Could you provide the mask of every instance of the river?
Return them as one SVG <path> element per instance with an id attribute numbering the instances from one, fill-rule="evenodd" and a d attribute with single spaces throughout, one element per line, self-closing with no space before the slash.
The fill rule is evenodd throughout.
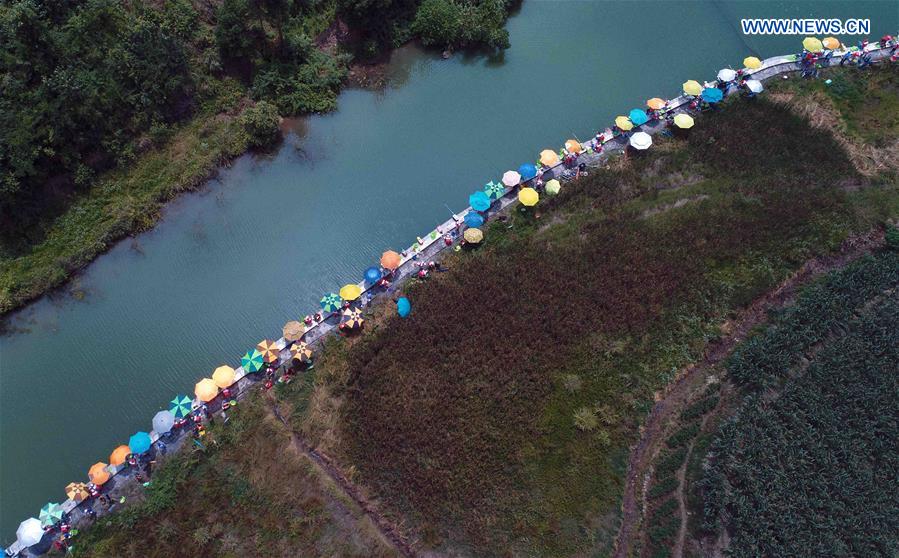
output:
<path id="1" fill-rule="evenodd" d="M 390 85 L 380 92 L 349 90 L 341 94 L 337 113 L 296 120 L 279 151 L 267 157 L 243 156 L 203 188 L 171 202 L 156 229 L 123 242 L 88 267 L 66 292 L 41 299 L 9 318 L 11 332 L 0 338 L 0 543 L 12 543 L 17 522 L 36 514 L 45 502 L 65 500 L 63 487 L 72 480 L 86 480 L 86 469 L 139 429 L 150 430 L 150 417 L 177 393 L 191 393 L 194 382 L 222 363 L 237 365 L 241 354 L 265 336 L 279 338 L 281 324 L 314 309 L 321 294 L 358 279 L 386 248 L 400 249 L 444 219 L 467 203 L 467 195 L 485 182 L 575 135 L 582 139 L 652 96 L 675 96 L 684 80 L 710 78 L 722 67 L 739 64 L 746 55 L 770 56 L 798 50 L 801 37 L 746 37 L 739 32 L 740 17 L 870 17 L 873 36 L 896 31 L 899 15 L 895 2 L 750 2 L 702 4 L 698 2 L 589 2 L 528 0 L 508 23 L 512 48 L 498 57 L 456 56 L 449 61 L 409 46 L 395 52 L 388 69 Z"/>

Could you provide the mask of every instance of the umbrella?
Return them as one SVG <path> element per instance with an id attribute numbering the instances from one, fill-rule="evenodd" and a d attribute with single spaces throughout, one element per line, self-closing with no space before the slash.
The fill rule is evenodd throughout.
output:
<path id="1" fill-rule="evenodd" d="M 523 188 L 519 193 L 518 198 L 521 203 L 525 206 L 530 207 L 536 205 L 539 200 L 539 194 L 535 189 L 531 188 Z"/>
<path id="2" fill-rule="evenodd" d="M 833 37 L 828 37 L 822 40 L 822 45 L 826 48 L 832 50 L 840 49 L 841 43 L 837 38 Z"/>
<path id="3" fill-rule="evenodd" d="M 753 56 L 751 56 L 744 59 L 743 62 L 744 67 L 753 70 L 758 69 L 762 67 L 762 63 L 760 59 Z"/>
<path id="4" fill-rule="evenodd" d="M 726 68 L 719 71 L 717 75 L 718 79 L 725 82 L 733 81 L 736 77 L 736 73 L 733 69 Z"/>
<path id="5" fill-rule="evenodd" d="M 338 294 L 334 293 L 328 293 L 320 300 L 320 304 L 322 308 L 325 312 L 334 312 L 340 309 L 342 305 L 342 300 Z"/>
<path id="6" fill-rule="evenodd" d="M 755 80 L 748 80 L 745 82 L 748 89 L 753 93 L 761 93 L 764 89 L 762 82 Z"/>
<path id="7" fill-rule="evenodd" d="M 295 341 L 300 339 L 306 332 L 306 327 L 304 323 L 295 320 L 287 322 L 283 327 L 282 330 L 283 337 L 288 341 Z"/>
<path id="8" fill-rule="evenodd" d="M 380 262 L 381 266 L 385 269 L 392 271 L 396 270 L 400 265 L 402 259 L 400 254 L 392 250 L 388 250 L 383 253 Z"/>
<path id="9" fill-rule="evenodd" d="M 346 308 L 342 314 L 342 323 L 351 329 L 355 329 L 362 326 L 364 323 L 361 310 L 354 308 Z"/>
<path id="10" fill-rule="evenodd" d="M 133 453 L 138 454 L 146 453 L 152 445 L 151 439 L 148 433 L 140 431 L 132 435 L 129 439 L 129 443 L 128 445 Z"/>
<path id="11" fill-rule="evenodd" d="M 21 522 L 16 532 L 17 542 L 23 547 L 29 547 L 38 543 L 43 537 L 44 531 L 40 520 L 32 517 Z"/>
<path id="12" fill-rule="evenodd" d="M 364 270 L 364 278 L 367 282 L 372 284 L 377 283 L 381 279 L 382 275 L 381 271 L 378 267 L 372 266 Z"/>
<path id="13" fill-rule="evenodd" d="M 496 200 L 501 198 L 505 193 L 505 188 L 502 183 L 499 183 L 491 181 L 484 186 L 484 191 L 487 196 L 492 200 Z"/>
<path id="14" fill-rule="evenodd" d="M 174 425 L 174 416 L 169 410 L 161 410 L 154 415 L 152 422 L 153 430 L 160 435 L 168 433 Z"/>
<path id="15" fill-rule="evenodd" d="M 398 315 L 403 318 L 407 317 L 411 311 L 411 303 L 406 297 L 402 297 L 397 300 L 397 307 Z"/>
<path id="16" fill-rule="evenodd" d="M 696 96 L 701 94 L 702 87 L 696 80 L 690 80 L 682 84 L 683 90 L 685 94 L 690 95 Z"/>
<path id="17" fill-rule="evenodd" d="M 674 118 L 674 124 L 679 128 L 684 129 L 688 129 L 694 126 L 694 120 L 690 115 L 683 113 L 678 113 Z"/>
<path id="18" fill-rule="evenodd" d="M 183 418 L 190 414 L 192 405 L 192 401 L 187 395 L 177 395 L 170 403 L 170 410 L 175 417 L 179 418 Z"/>
<path id="19" fill-rule="evenodd" d="M 652 144 L 652 137 L 648 134 L 644 132 L 637 132 L 631 137 L 629 142 L 631 146 L 638 150 L 644 150 L 649 148 Z"/>
<path id="20" fill-rule="evenodd" d="M 701 95 L 702 99 L 710 103 L 717 103 L 723 99 L 723 93 L 720 89 L 716 88 L 706 88 L 702 90 Z"/>
<path id="21" fill-rule="evenodd" d="M 656 110 L 662 109 L 666 105 L 666 101 L 660 98 L 650 98 L 646 103 L 649 108 Z"/>
<path id="22" fill-rule="evenodd" d="M 545 189 L 546 193 L 552 195 L 556 195 L 560 192 L 561 186 L 558 180 L 553 179 L 546 182 Z"/>
<path id="23" fill-rule="evenodd" d="M 506 171 L 502 178 L 502 183 L 507 187 L 512 187 L 520 183 L 521 179 L 521 175 L 517 172 L 513 171 Z"/>
<path id="24" fill-rule="evenodd" d="M 67 497 L 77 503 L 79 503 L 89 498 L 90 494 L 85 483 L 81 482 L 72 482 L 67 485 L 65 490 Z"/>
<path id="25" fill-rule="evenodd" d="M 109 458 L 110 465 L 115 466 L 119 466 L 125 463 L 128 457 L 132 452 L 131 448 L 127 445 L 120 445 L 114 449 Z"/>
<path id="26" fill-rule="evenodd" d="M 43 527 L 54 525 L 60 521 L 61 521 L 64 511 L 62 507 L 57 503 L 49 503 L 42 507 L 39 514 L 39 519 Z"/>
<path id="27" fill-rule="evenodd" d="M 483 217 L 474 211 L 470 211 L 465 215 L 464 220 L 465 224 L 470 227 L 479 227 L 483 225 L 484 221 Z"/>
<path id="28" fill-rule="evenodd" d="M 643 109 L 636 108 L 629 111 L 629 120 L 635 125 L 640 125 L 644 124 L 648 121 L 648 117 Z"/>
<path id="29" fill-rule="evenodd" d="M 306 343 L 301 343 L 290 346 L 290 351 L 292 359 L 307 363 L 311 362 L 313 354 L 313 352 Z"/>
<path id="30" fill-rule="evenodd" d="M 615 120 L 615 124 L 620 130 L 624 131 L 628 131 L 633 128 L 633 124 L 627 117 L 623 116 L 618 116 Z"/>
<path id="31" fill-rule="evenodd" d="M 487 211 L 490 207 L 491 203 L 490 199 L 486 193 L 482 191 L 476 191 L 469 196 L 469 205 L 474 209 L 478 211 Z"/>
<path id="32" fill-rule="evenodd" d="M 236 373 L 234 369 L 226 365 L 222 365 L 215 369 L 212 375 L 212 379 L 219 388 L 224 388 L 228 387 L 234 383 Z"/>
<path id="33" fill-rule="evenodd" d="M 544 149 L 546 150 L 541 151 L 539 160 L 542 165 L 547 167 L 551 167 L 559 164 L 560 160 L 558 155 L 554 151 L 549 149 Z"/>
<path id="34" fill-rule="evenodd" d="M 267 363 L 274 363 L 278 361 L 280 351 L 273 340 L 264 339 L 258 343 L 256 349 L 263 355 L 263 360 Z"/>
<path id="35" fill-rule="evenodd" d="M 520 166 L 518 170 L 522 180 L 526 181 L 532 179 L 536 177 L 537 171 L 536 166 L 530 163 L 525 163 Z"/>
<path id="36" fill-rule="evenodd" d="M 808 51 L 813 53 L 822 52 L 824 49 L 822 42 L 818 39 L 814 37 L 808 37 L 803 40 L 802 44 L 804 49 Z"/>
<path id="37" fill-rule="evenodd" d="M 347 284 L 340 289 L 339 294 L 342 299 L 348 301 L 352 301 L 357 299 L 362 293 L 362 289 L 356 284 Z"/>
<path id="38" fill-rule="evenodd" d="M 463 236 L 467 242 L 472 244 L 476 244 L 480 243 L 483 239 L 483 232 L 478 228 L 469 228 L 464 231 Z"/>
<path id="39" fill-rule="evenodd" d="M 204 378 L 195 385 L 195 394 L 200 401 L 204 402 L 208 402 L 214 399 L 218 394 L 218 387 L 212 379 Z"/>
<path id="40" fill-rule="evenodd" d="M 565 148 L 568 152 L 578 154 L 582 152 L 583 148 L 579 141 L 575 139 L 568 139 L 565 143 Z"/>
<path id="41" fill-rule="evenodd" d="M 241 359 L 241 364 L 245 371 L 252 373 L 261 369 L 264 361 L 263 354 L 256 349 L 247 352 Z"/>
<path id="42" fill-rule="evenodd" d="M 111 476 L 107 469 L 107 464 L 102 462 L 97 462 L 88 470 L 88 477 L 91 483 L 95 485 L 100 486 L 107 482 Z"/>

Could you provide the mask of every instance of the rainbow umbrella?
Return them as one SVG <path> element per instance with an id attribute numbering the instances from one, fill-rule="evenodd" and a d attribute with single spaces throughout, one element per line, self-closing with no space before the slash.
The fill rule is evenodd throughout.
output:
<path id="1" fill-rule="evenodd" d="M 525 206 L 531 207 L 537 204 L 539 200 L 539 194 L 535 189 L 531 188 L 523 188 L 519 193 L 518 197 L 520 202 Z"/>
<path id="2" fill-rule="evenodd" d="M 340 309 L 343 303 L 343 301 L 338 294 L 334 293 L 328 293 L 320 300 L 320 304 L 322 308 L 325 312 L 334 312 Z"/>
<path id="3" fill-rule="evenodd" d="M 479 227 L 483 225 L 484 221 L 483 217 L 475 212 L 471 211 L 465 214 L 464 220 L 465 224 L 470 227 Z"/>
<path id="4" fill-rule="evenodd" d="M 557 195 L 561 189 L 561 185 L 559 181 L 555 179 L 552 179 L 547 182 L 545 186 L 546 193 L 550 195 Z"/>
<path id="5" fill-rule="evenodd" d="M 347 284 L 340 289 L 339 294 L 342 299 L 347 301 L 351 301 L 355 300 L 360 297 L 362 293 L 362 289 L 356 284 Z"/>
<path id="6" fill-rule="evenodd" d="M 149 450 L 152 443 L 151 439 L 148 433 L 140 431 L 132 435 L 129 439 L 128 445 L 132 452 L 136 454 L 142 454 Z"/>
<path id="7" fill-rule="evenodd" d="M 469 228 L 464 231 L 463 236 L 467 242 L 472 244 L 476 244 L 480 243 L 483 239 L 483 233 L 480 229 L 476 228 Z"/>
<path id="8" fill-rule="evenodd" d="M 72 482 L 66 486 L 65 490 L 67 497 L 77 503 L 79 503 L 89 498 L 90 494 L 85 483 L 81 482 Z"/>
<path id="9" fill-rule="evenodd" d="M 685 94 L 695 96 L 700 95 L 702 91 L 702 87 L 697 81 L 693 80 L 689 80 L 683 83 L 682 87 Z"/>
<path id="10" fill-rule="evenodd" d="M 694 119 L 690 115 L 683 113 L 678 113 L 674 118 L 674 124 L 679 128 L 684 129 L 688 129 L 694 126 Z"/>
<path id="11" fill-rule="evenodd" d="M 522 179 L 525 181 L 533 179 L 537 174 L 537 170 L 535 165 L 530 163 L 526 163 L 519 166 L 518 172 Z"/>
<path id="12" fill-rule="evenodd" d="M 492 200 L 496 200 L 501 198 L 505 193 L 505 188 L 502 183 L 491 181 L 484 186 L 484 193 Z"/>
<path id="13" fill-rule="evenodd" d="M 640 125 L 644 124 L 649 120 L 644 110 L 636 108 L 629 111 L 629 120 L 635 125 Z"/>
<path id="14" fill-rule="evenodd" d="M 477 191 L 469 196 L 469 205 L 474 209 L 478 211 L 487 211 L 490 207 L 491 201 L 487 194 L 483 191 Z"/>
<path id="15" fill-rule="evenodd" d="M 49 503 L 40 509 L 39 517 L 42 527 L 48 527 L 57 523 L 62 520 L 64 512 L 63 508 L 57 503 Z"/>
<path id="16" fill-rule="evenodd" d="M 509 170 L 505 172 L 502 178 L 502 183 L 507 187 L 512 187 L 518 185 L 521 181 L 521 176 L 518 172 Z"/>
<path id="17" fill-rule="evenodd" d="M 822 52 L 824 49 L 822 42 L 818 39 L 814 37 L 808 37 L 803 40 L 802 44 L 804 49 L 810 52 L 817 53 Z"/>
<path id="18" fill-rule="evenodd" d="M 723 99 L 723 93 L 720 89 L 716 88 L 704 88 L 701 94 L 702 99 L 710 103 L 717 103 Z"/>
<path id="19" fill-rule="evenodd" d="M 624 116 L 619 116 L 615 118 L 615 124 L 620 130 L 624 131 L 628 131 L 632 130 L 634 126 L 632 122 L 628 118 Z"/>
<path id="20" fill-rule="evenodd" d="M 666 101 L 660 98 L 652 98 L 646 101 L 647 106 L 652 109 L 657 110 L 664 108 Z"/>
<path id="21" fill-rule="evenodd" d="M 192 407 L 192 399 L 185 395 L 177 395 L 170 403 L 170 409 L 169 409 L 176 418 L 184 418 L 190 414 Z"/>
<path id="22" fill-rule="evenodd" d="M 761 68 L 763 64 L 759 58 L 752 56 L 743 59 L 743 64 L 745 68 L 755 70 Z"/>
<path id="23" fill-rule="evenodd" d="M 280 351 L 273 340 L 264 339 L 257 344 L 256 349 L 263 355 L 263 360 L 267 363 L 274 363 L 278 361 Z"/>

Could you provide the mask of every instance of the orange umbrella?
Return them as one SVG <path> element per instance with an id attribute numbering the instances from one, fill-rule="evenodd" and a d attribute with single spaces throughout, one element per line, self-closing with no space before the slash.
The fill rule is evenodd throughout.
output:
<path id="1" fill-rule="evenodd" d="M 216 368 L 211 378 L 218 388 L 224 388 L 228 387 L 234 383 L 236 373 L 234 369 L 228 366 L 224 365 Z"/>
<path id="2" fill-rule="evenodd" d="M 841 42 L 837 38 L 833 37 L 828 37 L 823 39 L 822 43 L 824 47 L 831 50 L 835 50 L 841 48 Z"/>
<path id="3" fill-rule="evenodd" d="M 205 378 L 195 385 L 195 394 L 197 398 L 204 402 L 208 402 L 214 399 L 218 394 L 218 387 L 213 379 Z"/>
<path id="4" fill-rule="evenodd" d="M 540 163 L 545 166 L 550 167 L 557 165 L 560 161 L 559 156 L 553 151 L 549 149 L 544 149 L 540 154 Z"/>
<path id="5" fill-rule="evenodd" d="M 570 139 L 565 142 L 565 149 L 571 153 L 575 153 L 577 154 L 582 152 L 582 148 L 581 143 L 574 139 Z"/>
<path id="6" fill-rule="evenodd" d="M 656 110 L 662 109 L 666 103 L 663 99 L 659 98 L 650 98 L 646 103 L 649 108 Z"/>
<path id="7" fill-rule="evenodd" d="M 114 449 L 109 458 L 110 464 L 114 466 L 119 466 L 123 464 L 127 459 L 128 455 L 132 453 L 130 447 L 127 445 L 121 445 Z"/>
<path id="8" fill-rule="evenodd" d="M 264 362 L 271 363 L 277 362 L 280 352 L 273 341 L 267 340 L 262 340 L 257 346 L 257 350 L 263 354 Z"/>
<path id="9" fill-rule="evenodd" d="M 392 250 L 388 250 L 383 253 L 380 262 L 381 266 L 386 269 L 393 271 L 397 269 L 400 264 L 402 259 L 400 254 Z"/>
<path id="10" fill-rule="evenodd" d="M 111 476 L 107 469 L 107 464 L 102 462 L 96 462 L 89 470 L 88 475 L 90 482 L 98 486 L 99 486 L 107 482 Z"/>

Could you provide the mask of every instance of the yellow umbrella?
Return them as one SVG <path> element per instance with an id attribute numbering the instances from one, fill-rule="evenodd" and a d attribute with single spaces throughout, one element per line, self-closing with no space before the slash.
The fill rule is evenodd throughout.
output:
<path id="1" fill-rule="evenodd" d="M 467 228 L 463 234 L 464 239 L 468 242 L 474 244 L 480 243 L 483 239 L 483 233 L 480 229 L 476 228 Z"/>
<path id="2" fill-rule="evenodd" d="M 127 445 L 120 445 L 114 449 L 109 458 L 110 465 L 119 466 L 123 464 L 127 459 L 128 455 L 132 453 L 131 448 Z"/>
<path id="3" fill-rule="evenodd" d="M 540 154 L 540 163 L 545 166 L 550 167 L 557 165 L 560 161 L 558 155 L 553 151 L 549 149 L 544 149 Z"/>
<path id="4" fill-rule="evenodd" d="M 802 44 L 804 48 L 808 51 L 813 53 L 822 52 L 824 48 L 822 42 L 818 39 L 814 37 L 808 37 L 803 40 Z"/>
<path id="5" fill-rule="evenodd" d="M 743 60 L 743 64 L 745 68 L 756 70 L 762 67 L 762 63 L 760 59 L 753 56 L 749 56 Z"/>
<path id="6" fill-rule="evenodd" d="M 519 201 L 524 205 L 530 207 L 536 205 L 539 200 L 539 196 L 538 192 L 534 188 L 527 187 L 520 190 L 518 197 Z"/>
<path id="7" fill-rule="evenodd" d="M 674 118 L 674 122 L 677 127 L 683 129 L 687 129 L 691 128 L 694 124 L 694 120 L 690 115 L 683 113 L 678 113 Z"/>
<path id="8" fill-rule="evenodd" d="M 339 290 L 339 295 L 343 300 L 350 301 L 356 300 L 361 295 L 362 291 L 360 287 L 356 284 L 348 284 L 343 287 Z"/>
<path id="9" fill-rule="evenodd" d="M 389 250 L 383 253 L 380 262 L 381 266 L 386 269 L 393 271 L 397 269 L 401 262 L 401 255 L 395 251 Z"/>
<path id="10" fill-rule="evenodd" d="M 277 362 L 280 352 L 274 341 L 264 339 L 257 344 L 257 349 L 263 356 L 263 360 L 268 363 L 272 363 Z"/>
<path id="11" fill-rule="evenodd" d="M 225 365 L 223 365 L 216 368 L 213 373 L 212 378 L 217 387 L 222 388 L 228 387 L 234 383 L 236 373 L 234 369 Z"/>
<path id="12" fill-rule="evenodd" d="M 667 102 L 660 98 L 650 98 L 646 103 L 648 107 L 655 110 L 659 110 L 663 108 Z"/>
<path id="13" fill-rule="evenodd" d="M 568 152 L 577 154 L 582 152 L 582 147 L 579 141 L 574 139 L 570 139 L 565 142 L 565 148 Z"/>
<path id="14" fill-rule="evenodd" d="M 98 486 L 99 486 L 107 482 L 111 476 L 107 469 L 107 464 L 102 462 L 96 462 L 89 470 L 88 475 L 89 481 Z"/>
<path id="15" fill-rule="evenodd" d="M 90 497 L 86 484 L 82 482 L 72 482 L 66 486 L 65 492 L 68 498 L 78 503 L 82 502 Z"/>
<path id="16" fill-rule="evenodd" d="M 308 363 L 312 361 L 313 351 L 304 343 L 300 343 L 291 346 L 290 351 L 293 359 L 298 360 L 302 362 Z"/>
<path id="17" fill-rule="evenodd" d="M 689 80 L 683 83 L 683 90 L 685 94 L 690 95 L 700 95 L 702 91 L 702 87 L 697 81 L 693 80 Z"/>
<path id="18" fill-rule="evenodd" d="M 282 333 L 284 338 L 289 341 L 295 341 L 300 339 L 306 332 L 306 327 L 304 323 L 297 321 L 289 321 L 282 327 Z"/>
<path id="19" fill-rule="evenodd" d="M 842 46 L 840 41 L 834 37 L 828 37 L 823 39 L 822 43 L 825 48 L 832 50 L 838 49 Z"/>
<path id="20" fill-rule="evenodd" d="M 630 131 L 633 127 L 633 123 L 625 116 L 618 116 L 615 120 L 615 125 L 623 131 Z"/>
<path id="21" fill-rule="evenodd" d="M 195 394 L 200 401 L 208 402 L 214 399 L 218 394 L 218 387 L 213 379 L 205 378 L 195 385 Z"/>

